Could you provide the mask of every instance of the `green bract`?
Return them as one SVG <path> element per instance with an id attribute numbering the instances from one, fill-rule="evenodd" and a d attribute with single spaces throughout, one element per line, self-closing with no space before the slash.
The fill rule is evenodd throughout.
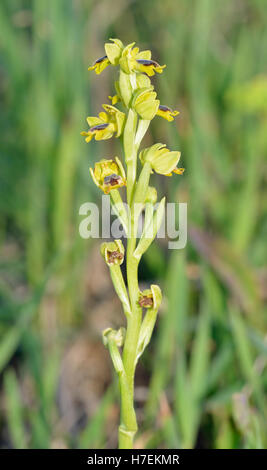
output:
<path id="1" fill-rule="evenodd" d="M 145 74 L 140 73 L 136 75 L 136 80 L 137 88 L 142 89 L 140 88 L 145 88 L 152 87 L 154 90 L 154 88 L 151 84 L 150 78 Z"/>

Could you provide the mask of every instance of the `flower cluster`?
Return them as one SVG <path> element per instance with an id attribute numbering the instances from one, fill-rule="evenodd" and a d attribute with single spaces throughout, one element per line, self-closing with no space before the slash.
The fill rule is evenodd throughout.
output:
<path id="1" fill-rule="evenodd" d="M 85 137 L 85 141 L 90 142 L 93 138 L 97 140 L 107 140 L 114 136 L 118 138 L 123 134 L 127 116 L 115 106 L 119 102 L 135 112 L 141 121 L 151 121 L 155 116 L 159 116 L 170 122 L 180 113 L 162 104 L 161 105 L 150 79 L 156 73 L 161 74 L 165 68 L 152 59 L 150 50 L 140 51 L 133 42 L 125 47 L 119 39 L 111 39 L 109 43 L 105 44 L 105 55 L 98 59 L 87 70 L 94 70 L 96 74 L 100 74 L 107 66 L 118 66 L 120 70 L 120 78 L 115 84 L 116 94 L 109 97 L 111 104 L 103 104 L 104 111 L 100 112 L 97 117 L 87 117 L 89 129 L 80 133 Z M 151 166 L 151 171 L 170 177 L 173 173 L 182 174 L 185 169 L 177 168 L 181 153 L 176 151 L 171 152 L 162 144 L 156 144 L 151 147 L 142 151 L 139 156 L 141 163 L 149 162 Z M 116 165 L 112 164 L 110 159 L 104 160 L 96 164 L 94 170 L 90 169 L 94 181 L 106 194 L 112 189 L 126 185 L 126 179 L 122 165 L 116 156 Z M 99 172 L 100 168 L 104 170 Z"/>

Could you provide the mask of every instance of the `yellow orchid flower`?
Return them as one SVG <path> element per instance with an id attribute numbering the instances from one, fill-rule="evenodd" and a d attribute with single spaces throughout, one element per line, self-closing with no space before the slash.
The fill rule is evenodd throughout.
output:
<path id="1" fill-rule="evenodd" d="M 123 71 L 128 74 L 134 72 L 144 73 L 149 76 L 153 76 L 156 72 L 161 74 L 166 65 L 161 66 L 155 61 L 151 59 L 151 51 L 149 50 L 142 51 L 140 52 L 138 47 L 133 47 L 135 43 L 131 43 L 124 48 L 121 54 L 120 58 L 119 63 Z"/>
<path id="2" fill-rule="evenodd" d="M 105 104 L 103 107 L 106 112 L 100 112 L 98 117 L 87 117 L 87 121 L 89 126 L 89 130 L 81 132 L 81 135 L 86 137 L 84 141 L 89 142 L 93 139 L 93 137 L 97 140 L 106 140 L 110 138 L 115 134 L 115 137 L 119 137 L 122 132 L 125 119 L 125 114 L 120 111 L 112 105 Z"/>
<path id="3" fill-rule="evenodd" d="M 115 157 L 115 160 L 109 159 L 111 160 L 104 159 L 96 163 L 94 169 L 90 168 L 90 172 L 93 179 L 96 185 L 102 189 L 105 194 L 107 194 L 113 189 L 120 188 L 118 187 L 126 186 L 126 177 L 124 169 L 122 164 L 118 157 Z"/>
<path id="4" fill-rule="evenodd" d="M 115 129 L 114 130 L 114 125 L 106 123 L 102 123 L 91 127 L 88 131 L 83 131 L 82 130 L 81 135 L 86 137 L 85 140 L 88 144 L 95 136 L 95 140 L 106 140 L 112 137 Z"/>
<path id="5" fill-rule="evenodd" d="M 121 41 L 117 39 L 111 39 L 112 43 L 106 43 L 105 45 L 105 49 L 106 55 L 103 56 L 96 60 L 93 64 L 93 65 L 88 68 L 89 71 L 94 70 L 96 74 L 100 74 L 107 66 L 112 65 L 117 65 L 123 49 L 123 45 Z"/>
<path id="6" fill-rule="evenodd" d="M 151 285 L 150 289 L 147 289 L 139 293 L 139 298 L 138 302 L 141 307 L 144 308 L 154 308 L 152 309 L 158 308 L 161 303 L 162 299 L 162 295 L 160 287 L 157 285 Z"/>
<path id="7" fill-rule="evenodd" d="M 174 120 L 174 117 L 180 114 L 180 112 L 176 110 L 173 111 L 172 109 L 168 107 L 163 105 L 159 105 L 158 109 L 156 114 L 162 117 L 170 122 Z"/>
<path id="8" fill-rule="evenodd" d="M 156 72 L 160 74 L 164 71 L 163 70 L 166 66 L 167 65 L 160 66 L 156 61 L 152 60 L 140 59 L 136 59 L 135 71 L 147 74 L 149 77 L 154 75 L 155 73 Z"/>
<path id="9" fill-rule="evenodd" d="M 166 65 L 161 66 L 155 61 L 151 59 L 151 50 L 139 51 L 139 47 L 133 47 L 136 43 L 132 43 L 124 47 L 122 42 L 117 39 L 111 39 L 112 43 L 105 43 L 105 49 L 106 55 L 96 60 L 93 65 L 88 68 L 88 70 L 95 70 L 95 74 L 99 74 L 109 65 L 120 65 L 123 71 L 128 74 L 135 72 L 143 73 L 149 76 L 149 77 L 155 75 L 155 72 L 162 73 Z"/>
<path id="10" fill-rule="evenodd" d="M 89 72 L 90 71 L 94 69 L 96 74 L 100 74 L 109 64 L 110 66 L 110 62 L 107 56 L 108 55 L 104 55 L 104 56 L 96 60 L 92 66 L 88 67 Z"/>
<path id="11" fill-rule="evenodd" d="M 117 265 L 121 265 L 123 263 L 125 250 L 121 240 L 117 239 L 119 240 L 115 240 L 112 242 L 106 242 L 102 243 L 101 248 L 101 254 L 108 265 L 109 266 Z"/>

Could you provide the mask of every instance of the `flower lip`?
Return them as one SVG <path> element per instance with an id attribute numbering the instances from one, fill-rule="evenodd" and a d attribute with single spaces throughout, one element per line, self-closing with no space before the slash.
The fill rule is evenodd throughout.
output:
<path id="1" fill-rule="evenodd" d="M 148 296 L 144 296 L 140 298 L 138 304 L 142 307 L 148 308 L 153 306 L 153 298 Z"/>
<path id="2" fill-rule="evenodd" d="M 88 68 L 89 71 L 94 70 L 97 75 L 99 75 L 109 64 L 110 66 L 110 62 L 107 56 L 106 55 L 99 58 L 90 66 Z"/>
<path id="3" fill-rule="evenodd" d="M 102 62 L 109 57 L 106 56 L 108 55 L 105 55 L 101 57 L 95 61 L 93 65 L 95 65 Z"/>
<path id="4" fill-rule="evenodd" d="M 90 172 L 94 182 L 105 194 L 109 194 L 111 190 L 125 186 L 126 186 L 126 177 L 124 169 L 118 157 L 115 157 L 115 160 L 110 160 L 104 159 L 96 163 L 94 169 L 90 168 Z"/>
<path id="5" fill-rule="evenodd" d="M 137 62 L 142 65 L 146 66 L 150 66 L 153 65 L 159 67 L 161 66 L 157 63 L 157 62 L 153 60 L 141 59 L 137 59 Z"/>
<path id="6" fill-rule="evenodd" d="M 159 108 L 160 110 L 165 112 L 172 111 L 171 108 L 170 108 L 167 106 L 163 105 L 159 105 Z"/>
<path id="7" fill-rule="evenodd" d="M 157 113 L 157 114 L 165 119 L 170 122 L 174 120 L 174 116 L 175 118 L 179 113 L 179 111 L 175 110 L 173 110 L 167 106 L 165 105 L 159 105 L 159 107 Z"/>
<path id="8" fill-rule="evenodd" d="M 94 126 L 89 129 L 90 132 L 99 131 L 97 130 L 102 130 L 108 127 L 109 123 L 102 123 L 104 124 L 99 124 Z"/>
<path id="9" fill-rule="evenodd" d="M 115 186 L 122 182 L 122 180 L 121 176 L 114 173 L 110 175 L 109 175 L 104 178 L 104 184 L 106 185 Z"/>
<path id="10" fill-rule="evenodd" d="M 116 260 L 117 260 L 121 261 L 124 257 L 123 253 L 117 250 L 118 251 L 107 251 L 108 262 L 111 264 L 115 264 Z"/>

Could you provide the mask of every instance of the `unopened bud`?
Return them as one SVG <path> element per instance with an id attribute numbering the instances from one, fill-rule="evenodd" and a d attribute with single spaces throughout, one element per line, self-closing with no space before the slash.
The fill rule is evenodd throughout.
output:
<path id="1" fill-rule="evenodd" d="M 152 86 L 141 89 L 135 92 L 133 97 L 132 106 L 140 116 L 143 119 L 148 120 L 152 120 L 157 113 L 160 101 L 156 99 L 157 95 Z"/>
<path id="2" fill-rule="evenodd" d="M 157 191 L 155 187 L 153 187 L 149 186 L 146 194 L 145 203 L 149 203 L 154 204 L 157 202 Z"/>
<path id="3" fill-rule="evenodd" d="M 119 328 L 119 330 L 115 330 L 111 328 L 109 328 L 105 329 L 102 333 L 103 342 L 106 347 L 108 344 L 108 340 L 110 339 L 114 340 L 116 344 L 118 347 L 122 347 L 123 346 L 125 337 L 126 331 L 124 327 Z"/>
<path id="4" fill-rule="evenodd" d="M 142 163 L 149 162 L 152 168 L 156 173 L 168 176 L 171 176 L 172 172 L 178 172 L 177 165 L 179 161 L 181 153 L 178 151 L 171 151 L 165 147 L 166 145 L 158 143 L 150 147 L 145 149 L 140 153 L 139 157 Z"/>

